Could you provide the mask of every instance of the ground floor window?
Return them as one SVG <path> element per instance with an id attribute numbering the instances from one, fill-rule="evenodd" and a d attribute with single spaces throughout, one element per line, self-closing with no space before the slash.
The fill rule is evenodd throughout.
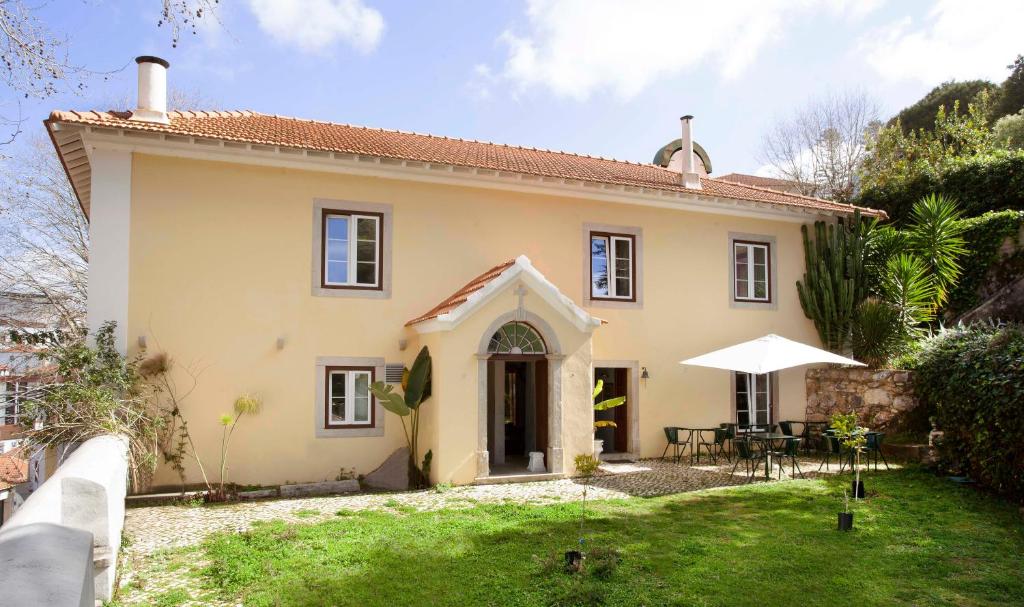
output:
<path id="1" fill-rule="evenodd" d="M 772 423 L 772 374 L 753 374 L 736 372 L 734 386 L 737 424 L 741 426 L 766 427 Z"/>
<path id="2" fill-rule="evenodd" d="M 353 367 L 325 367 L 326 428 L 335 428 L 369 427 L 373 425 L 374 413 L 372 403 L 373 398 L 368 387 L 374 380 L 374 369 L 370 367 L 361 368 Z"/>

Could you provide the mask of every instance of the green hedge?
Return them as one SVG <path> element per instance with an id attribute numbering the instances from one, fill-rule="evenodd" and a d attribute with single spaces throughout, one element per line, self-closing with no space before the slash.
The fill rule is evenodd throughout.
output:
<path id="1" fill-rule="evenodd" d="M 945 331 L 924 341 L 915 361 L 915 389 L 923 405 L 933 410 L 940 427 L 945 433 L 941 451 L 945 463 L 953 469 L 962 469 L 981 484 L 1006 497 L 1024 502 L 1024 325 L 977 325 Z"/>
<path id="2" fill-rule="evenodd" d="M 1024 250 L 1019 237 L 1021 229 L 1024 224 L 1024 211 L 1006 210 L 986 213 L 980 216 L 963 220 L 967 253 L 959 261 L 963 271 L 959 280 L 951 291 L 946 310 L 947 317 L 954 318 L 968 311 L 981 302 L 977 291 L 983 286 L 996 259 L 1000 248 L 1007 238 L 1012 238 L 1018 243 L 1018 251 L 998 264 L 995 268 L 994 278 L 1000 283 L 1004 283 L 1013 277 L 1024 273 Z"/>
<path id="3" fill-rule="evenodd" d="M 884 209 L 889 215 L 891 220 L 899 224 L 907 218 L 914 203 L 927 194 L 940 193 L 957 199 L 964 214 L 968 216 L 976 216 L 991 210 L 1024 209 L 1024 150 L 1007 151 L 1001 150 L 991 155 L 958 160 L 942 173 L 925 173 L 908 181 L 883 188 L 873 188 L 862 191 L 854 202 L 861 206 Z"/>

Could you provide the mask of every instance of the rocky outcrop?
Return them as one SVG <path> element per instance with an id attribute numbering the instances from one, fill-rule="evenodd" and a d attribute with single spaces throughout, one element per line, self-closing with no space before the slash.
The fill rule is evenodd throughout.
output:
<path id="1" fill-rule="evenodd" d="M 834 413 L 858 412 L 859 423 L 873 429 L 883 430 L 917 406 L 918 402 L 913 390 L 913 373 L 903 370 L 874 370 L 831 368 L 808 369 L 806 376 L 806 420 L 811 421 L 828 421 Z"/>

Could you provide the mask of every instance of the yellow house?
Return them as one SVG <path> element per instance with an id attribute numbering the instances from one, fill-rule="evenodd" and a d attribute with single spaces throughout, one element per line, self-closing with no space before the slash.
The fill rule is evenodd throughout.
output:
<path id="1" fill-rule="evenodd" d="M 433 453 L 432 480 L 467 484 L 507 475 L 525 479 L 528 453 L 543 453 L 544 475 L 569 474 L 574 456 L 594 451 L 592 387 L 600 377 L 608 394 L 626 395 L 627 405 L 605 412 L 618 427 L 599 431 L 605 458 L 661 456 L 665 426 L 716 426 L 723 421 L 757 425 L 804 417 L 805 391 L 802 370 L 755 377 L 679 366 L 681 359 L 769 333 L 815 344 L 816 332 L 801 310 L 794 285 L 804 271 L 800 225 L 852 214 L 852 206 L 708 178 L 710 159 L 692 140 L 689 117 L 683 120 L 683 136 L 658 152 L 655 164 L 639 164 L 565 153 L 244 112 L 167 112 L 166 61 L 141 56 L 139 108 L 132 112 L 54 112 L 46 124 L 91 225 L 89 324 L 117 321 L 117 343 L 124 352 L 159 349 L 174 358 L 178 385 L 189 386 L 188 368 L 199 374 L 181 409 L 202 457 L 215 462 L 219 446 L 218 416 L 242 393 L 259 393 L 265 409 L 239 426 L 232 447 L 231 480 L 264 484 L 332 479 L 343 469 L 367 474 L 406 444 L 399 420 L 376 402 L 366 386 L 373 381 L 395 382 L 424 345 L 433 356 L 433 395 L 423 406 L 422 446 Z M 157 471 L 156 485 L 176 482 L 175 472 L 165 467 Z"/>

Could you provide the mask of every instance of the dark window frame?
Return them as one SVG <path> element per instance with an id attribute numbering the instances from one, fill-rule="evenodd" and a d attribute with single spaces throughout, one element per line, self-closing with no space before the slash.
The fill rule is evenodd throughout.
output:
<path id="1" fill-rule="evenodd" d="M 731 254 L 732 274 L 733 278 L 731 287 L 732 301 L 737 302 L 746 303 L 769 304 L 773 303 L 772 276 L 772 246 L 770 242 L 766 241 L 759 241 L 740 239 L 732 239 Z M 767 298 L 765 299 L 750 297 L 738 297 L 736 286 L 739 279 L 736 269 L 736 245 L 746 245 L 763 246 L 765 250 L 766 276 L 766 288 Z M 755 286 L 751 284 L 748 288 L 748 292 L 752 292 Z M 753 264 L 753 257 L 748 263 Z"/>
<path id="2" fill-rule="evenodd" d="M 333 372 L 341 372 L 360 371 L 369 373 L 369 386 L 376 382 L 376 368 L 371 366 L 324 366 L 324 416 L 323 421 L 325 429 L 335 430 L 342 429 L 355 429 L 376 428 L 375 396 L 372 391 L 368 389 L 369 422 L 352 424 L 338 423 L 331 423 L 331 377 Z"/>
<path id="3" fill-rule="evenodd" d="M 383 281 L 384 255 L 384 213 L 378 212 L 337 209 L 331 209 L 323 208 L 321 214 L 320 278 L 320 288 L 327 289 L 373 291 L 383 291 L 384 287 Z M 326 269 L 327 259 L 327 221 L 330 216 L 345 216 L 349 217 L 370 216 L 377 218 L 377 239 L 376 285 L 344 284 L 328 283 Z M 358 261 L 350 260 L 357 272 Z"/>
<path id="4" fill-rule="evenodd" d="M 604 231 L 590 230 L 587 240 L 589 253 L 589 292 L 591 301 L 624 302 L 637 302 L 637 250 L 636 235 Z M 612 238 L 628 239 L 630 243 L 630 297 L 617 297 L 609 295 L 595 295 L 593 286 L 594 282 L 593 263 L 592 242 L 594 237 L 608 238 L 608 246 L 607 253 L 608 257 L 609 287 L 609 293 L 612 289 L 611 284 L 614 279 L 614 256 L 612 242 Z"/>

